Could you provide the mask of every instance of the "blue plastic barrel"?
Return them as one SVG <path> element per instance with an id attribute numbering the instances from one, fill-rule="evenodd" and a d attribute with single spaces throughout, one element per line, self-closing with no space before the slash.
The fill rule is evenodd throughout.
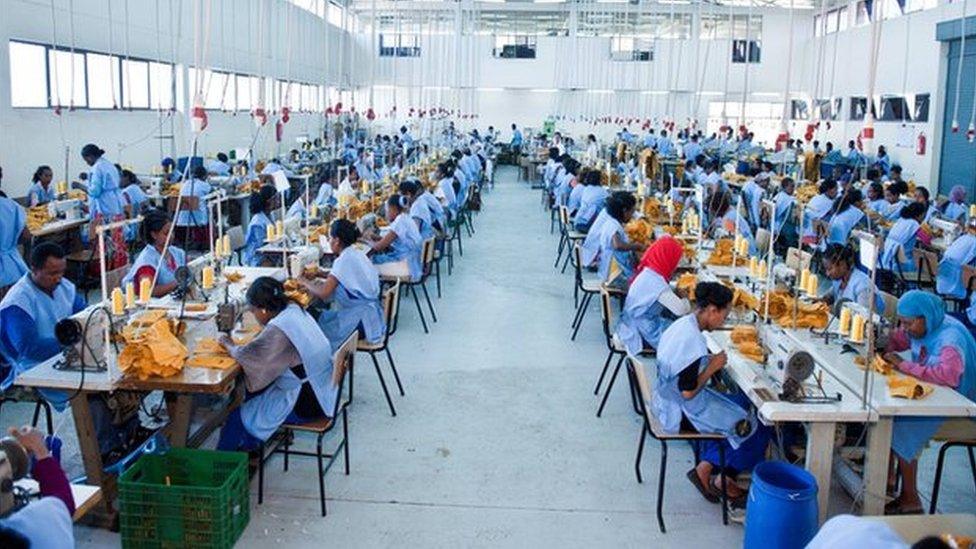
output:
<path id="1" fill-rule="evenodd" d="M 818 529 L 818 509 L 817 496 L 818 490 L 816 479 L 804 469 L 784 462 L 771 461 L 761 463 L 754 468 L 751 485 L 748 496 L 744 543 L 746 549 L 782 549 L 802 548 L 814 537 Z"/>

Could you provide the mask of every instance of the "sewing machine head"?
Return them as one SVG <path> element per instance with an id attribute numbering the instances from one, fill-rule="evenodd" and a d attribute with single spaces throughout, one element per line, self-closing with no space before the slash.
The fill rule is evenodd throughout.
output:
<path id="1" fill-rule="evenodd" d="M 70 220 L 81 218 L 81 208 L 82 204 L 80 200 L 76 199 L 65 199 L 52 201 L 48 203 L 48 210 L 51 216 L 55 218 L 61 218 Z"/>
<path id="2" fill-rule="evenodd" d="M 942 219 L 933 216 L 928 223 L 934 228 L 943 231 L 944 239 L 947 244 L 955 240 L 963 229 L 958 223 Z"/>
<path id="3" fill-rule="evenodd" d="M 760 327 L 760 337 L 768 351 L 767 362 L 767 371 L 782 387 L 781 399 L 791 401 L 802 395 L 802 383 L 811 377 L 814 371 L 815 362 L 812 356 L 807 351 L 803 350 L 777 326 L 769 325 L 764 325 Z"/>

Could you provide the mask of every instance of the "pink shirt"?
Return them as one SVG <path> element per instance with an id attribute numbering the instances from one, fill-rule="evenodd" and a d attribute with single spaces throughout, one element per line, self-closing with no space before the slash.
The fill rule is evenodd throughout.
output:
<path id="1" fill-rule="evenodd" d="M 944 386 L 955 388 L 959 386 L 964 368 L 964 362 L 958 351 L 954 348 L 947 345 L 942 348 L 934 364 L 930 365 L 925 365 L 929 358 L 927 350 L 923 347 L 918 358 L 919 362 L 904 360 L 895 367 L 900 371 L 910 375 L 920 380 Z M 898 352 L 910 349 L 909 335 L 903 330 L 899 329 L 893 332 L 889 344 L 889 351 Z"/>

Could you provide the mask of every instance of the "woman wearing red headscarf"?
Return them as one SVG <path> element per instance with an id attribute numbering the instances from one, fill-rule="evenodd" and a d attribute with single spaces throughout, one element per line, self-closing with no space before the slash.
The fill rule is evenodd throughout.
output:
<path id="1" fill-rule="evenodd" d="M 669 282 L 680 261 L 683 251 L 681 244 L 671 237 L 665 237 L 658 240 L 648 248 L 637 267 L 636 274 L 628 291 L 617 331 L 618 336 L 632 355 L 637 355 L 648 347 L 657 348 L 659 337 L 673 320 L 689 313 L 691 309 L 688 300 L 678 296 L 670 287 Z"/>

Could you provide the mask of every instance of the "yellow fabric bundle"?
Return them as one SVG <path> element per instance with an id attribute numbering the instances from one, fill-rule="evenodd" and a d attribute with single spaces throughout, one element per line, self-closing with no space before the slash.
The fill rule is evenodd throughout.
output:
<path id="1" fill-rule="evenodd" d="M 151 376 L 167 377 L 175 375 L 181 372 L 188 353 L 186 348 L 172 332 L 171 324 L 166 319 L 160 319 L 144 330 L 139 331 L 126 338 L 126 344 L 119 356 L 119 368 L 127 375 L 134 375 L 141 379 L 146 379 Z"/>
<path id="2" fill-rule="evenodd" d="M 676 284 L 676 289 L 685 291 L 689 300 L 694 301 L 694 291 L 697 284 L 697 276 L 693 273 L 685 273 L 680 276 Z"/>
<path id="3" fill-rule="evenodd" d="M 32 233 L 40 229 L 46 224 L 52 220 L 52 218 L 46 205 L 42 205 L 28 208 L 26 224 L 28 228 Z"/>
<path id="4" fill-rule="evenodd" d="M 716 244 L 715 248 L 706 261 L 706 264 L 718 266 L 731 266 L 732 262 L 733 252 L 732 248 L 734 243 L 733 239 L 723 238 L 716 241 Z"/>
<path id="5" fill-rule="evenodd" d="M 237 362 L 232 358 L 227 351 L 215 338 L 208 337 L 199 340 L 193 352 L 193 354 L 186 363 L 187 366 L 208 368 L 215 369 L 227 369 L 233 367 Z M 255 334 L 247 334 L 239 338 L 234 338 L 235 343 L 242 345 L 253 339 Z"/>
<path id="6" fill-rule="evenodd" d="M 889 394 L 893 397 L 904 398 L 913 400 L 925 398 L 934 391 L 933 387 L 912 377 L 899 375 L 892 373 L 887 377 L 887 383 Z"/>
<path id="7" fill-rule="evenodd" d="M 311 303 L 312 297 L 298 281 L 294 279 L 287 279 L 283 284 L 286 297 L 305 308 Z"/>
<path id="8" fill-rule="evenodd" d="M 687 242 L 682 242 L 682 247 L 683 255 L 688 261 L 693 262 L 697 259 L 697 250 L 696 246 L 692 245 Z"/>
<path id="9" fill-rule="evenodd" d="M 662 225 L 661 228 L 664 232 L 672 236 L 674 236 L 680 233 L 680 227 L 672 225 Z"/>
<path id="10" fill-rule="evenodd" d="M 657 219 L 662 217 L 662 206 L 659 200 L 654 197 L 649 197 L 644 200 L 642 210 L 645 216 L 650 219 Z"/>
<path id="11" fill-rule="evenodd" d="M 243 183 L 237 189 L 242 193 L 254 193 L 259 192 L 262 185 L 260 179 L 256 179 L 251 181 Z"/>
<path id="12" fill-rule="evenodd" d="M 755 326 L 749 325 L 741 325 L 733 328 L 731 335 L 731 340 L 740 354 L 749 359 L 761 363 L 765 361 L 765 354 L 762 345 L 759 340 L 758 332 Z"/>
<path id="13" fill-rule="evenodd" d="M 811 199 L 818 194 L 818 186 L 815 184 L 808 184 L 806 185 L 801 185 L 795 189 L 794 196 L 797 202 L 801 204 L 806 204 Z"/>
<path id="14" fill-rule="evenodd" d="M 239 272 L 233 271 L 224 271 L 224 277 L 228 283 L 235 283 L 240 281 L 244 279 L 244 274 Z"/>
<path id="15" fill-rule="evenodd" d="M 749 310 L 757 310 L 760 304 L 758 298 L 749 292 L 735 286 L 734 290 L 732 306 L 735 308 Z"/>
<path id="16" fill-rule="evenodd" d="M 67 191 L 67 198 L 74 200 L 79 200 L 87 202 L 88 196 L 86 192 L 80 189 L 72 189 Z"/>
<path id="17" fill-rule="evenodd" d="M 639 219 L 635 218 L 626 224 L 625 231 L 628 238 L 631 242 L 646 245 L 652 241 L 653 237 L 653 226 L 645 219 Z"/>
<path id="18" fill-rule="evenodd" d="M 171 183 L 163 187 L 161 194 L 166 197 L 175 197 L 179 196 L 181 189 L 181 183 Z"/>
<path id="19" fill-rule="evenodd" d="M 890 374 L 892 370 L 892 366 L 879 354 L 876 354 L 871 363 L 871 365 L 875 372 L 886 376 Z M 854 358 L 854 363 L 862 370 L 866 368 L 866 360 L 862 357 L 859 356 Z"/>
<path id="20" fill-rule="evenodd" d="M 829 308 L 825 303 L 819 302 L 818 303 L 806 304 L 801 303 L 798 309 L 795 328 L 809 328 L 822 329 L 826 327 L 829 319 Z M 793 304 L 791 299 L 788 305 L 790 308 L 786 313 L 781 315 L 777 318 L 777 322 L 783 327 L 794 327 L 792 312 L 792 308 Z"/>

